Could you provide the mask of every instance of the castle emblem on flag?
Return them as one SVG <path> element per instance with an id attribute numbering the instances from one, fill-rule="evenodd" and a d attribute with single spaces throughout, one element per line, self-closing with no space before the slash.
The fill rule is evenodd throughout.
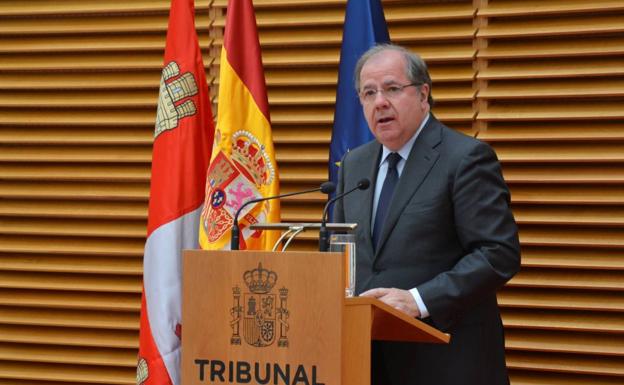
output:
<path id="1" fill-rule="evenodd" d="M 185 117 L 194 115 L 197 109 L 193 101 L 188 98 L 198 93 L 198 89 L 194 74 L 190 72 L 186 72 L 182 75 L 178 65 L 175 61 L 171 61 L 163 68 L 160 84 L 159 100 L 157 110 L 157 117 L 155 129 L 155 137 L 167 130 L 171 130 L 177 127 L 181 119 Z"/>
<path id="2" fill-rule="evenodd" d="M 146 361 L 143 357 L 139 357 L 139 358 L 137 366 L 136 379 L 136 383 L 137 385 L 141 385 L 145 383 L 149 376 L 148 365 Z"/>
<path id="3" fill-rule="evenodd" d="M 241 293 L 241 289 L 236 285 L 233 289 L 233 307 L 229 310 L 232 317 L 230 324 L 233 333 L 230 341 L 232 345 L 241 345 L 241 321 L 242 323 L 242 333 L 246 344 L 257 347 L 264 347 L 272 345 L 278 338 L 278 347 L 288 347 L 287 333 L 289 328 L 288 322 L 289 312 L 286 307 L 287 306 L 288 288 L 278 289 L 279 295 L 270 293 L 277 281 L 277 273 L 264 268 L 260 262 L 258 267 L 244 272 L 243 279 L 250 292 Z"/>

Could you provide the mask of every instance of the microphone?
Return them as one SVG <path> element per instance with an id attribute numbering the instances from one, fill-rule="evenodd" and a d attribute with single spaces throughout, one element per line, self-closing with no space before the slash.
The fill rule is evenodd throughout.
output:
<path id="1" fill-rule="evenodd" d="M 250 204 L 259 202 L 267 200 L 278 199 L 291 196 L 303 194 L 319 191 L 325 194 L 329 194 L 335 191 L 336 187 L 335 182 L 327 181 L 322 183 L 319 188 L 283 194 L 275 196 L 265 197 L 258 198 L 247 201 L 239 207 L 235 214 L 232 226 L 231 233 L 231 250 L 239 250 L 240 238 L 240 230 L 238 224 L 238 219 L 239 215 L 243 208 Z"/>
<path id="2" fill-rule="evenodd" d="M 322 216 L 322 220 L 319 232 L 319 251 L 324 252 L 328 251 L 329 247 L 329 243 L 328 238 L 329 235 L 326 227 L 327 217 L 327 213 L 329 208 L 334 202 L 355 191 L 356 190 L 365 190 L 369 188 L 370 184 L 370 179 L 364 178 L 357 182 L 356 187 L 352 188 L 352 189 L 342 193 L 329 200 L 326 204 L 324 208 Z"/>

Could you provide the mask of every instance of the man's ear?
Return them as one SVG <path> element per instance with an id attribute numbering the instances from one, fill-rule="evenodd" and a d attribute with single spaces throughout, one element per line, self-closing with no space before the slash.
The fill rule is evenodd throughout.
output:
<path id="1" fill-rule="evenodd" d="M 423 102 L 427 100 L 428 100 L 428 95 L 430 91 L 428 84 L 423 84 L 420 89 L 420 101 Z"/>

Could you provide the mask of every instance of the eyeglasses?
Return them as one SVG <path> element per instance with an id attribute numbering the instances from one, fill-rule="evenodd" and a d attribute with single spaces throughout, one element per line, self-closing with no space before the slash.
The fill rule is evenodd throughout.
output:
<path id="1" fill-rule="evenodd" d="M 388 99 L 393 99 L 399 97 L 403 92 L 405 87 L 416 86 L 421 86 L 423 83 L 412 83 L 405 85 L 401 85 L 393 84 L 385 86 L 381 89 L 371 88 L 364 89 L 358 94 L 362 102 L 367 104 L 372 103 L 376 100 L 377 94 L 379 93 Z"/>

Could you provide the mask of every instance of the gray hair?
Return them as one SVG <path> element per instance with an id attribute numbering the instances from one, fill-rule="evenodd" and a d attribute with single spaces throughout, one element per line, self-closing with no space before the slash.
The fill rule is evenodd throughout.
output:
<path id="1" fill-rule="evenodd" d="M 385 51 L 391 50 L 402 53 L 405 59 L 406 65 L 406 75 L 411 83 L 422 84 L 428 84 L 429 90 L 428 100 L 430 107 L 433 107 L 434 101 L 432 95 L 432 83 L 427 66 L 423 59 L 418 55 L 401 46 L 393 44 L 379 44 L 368 49 L 359 59 L 355 67 L 354 76 L 354 80 L 356 92 L 360 92 L 360 75 L 362 68 L 370 58 Z"/>

